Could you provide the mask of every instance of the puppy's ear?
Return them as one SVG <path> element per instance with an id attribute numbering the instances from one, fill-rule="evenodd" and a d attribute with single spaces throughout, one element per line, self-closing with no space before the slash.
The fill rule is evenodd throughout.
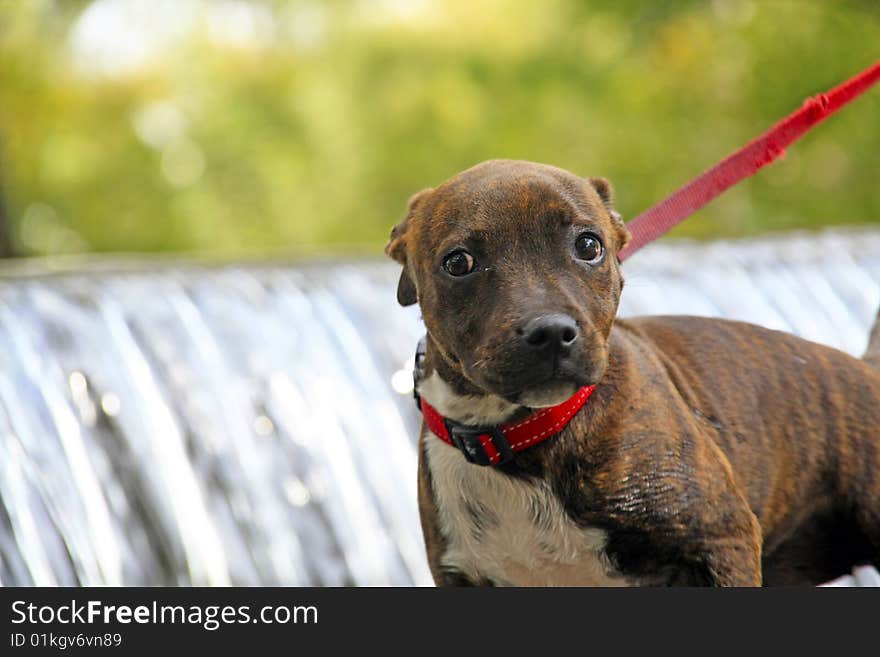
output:
<path id="1" fill-rule="evenodd" d="M 611 184 L 606 178 L 598 177 L 593 177 L 588 179 L 589 183 L 599 196 L 603 204 L 611 217 L 613 226 L 617 237 L 617 251 L 619 252 L 629 241 L 631 236 L 619 212 L 614 209 L 614 193 Z"/>
<path id="2" fill-rule="evenodd" d="M 389 241 L 385 248 L 385 253 L 403 266 L 397 289 L 397 299 L 401 306 L 408 306 L 416 303 L 418 299 L 417 290 L 407 257 L 407 234 L 410 221 L 416 208 L 423 199 L 433 190 L 425 189 L 412 196 L 409 201 L 407 214 L 403 221 L 398 224 L 392 229 Z"/>

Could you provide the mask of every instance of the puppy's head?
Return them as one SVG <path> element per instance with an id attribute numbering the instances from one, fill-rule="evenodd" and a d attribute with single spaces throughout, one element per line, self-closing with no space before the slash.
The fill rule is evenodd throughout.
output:
<path id="1" fill-rule="evenodd" d="M 477 165 L 433 189 L 424 190 L 411 198 L 406 218 L 394 228 L 385 252 L 403 265 L 397 295 L 402 306 L 419 302 L 428 333 L 443 367 L 480 392 L 495 395 L 515 404 L 533 407 L 548 406 L 562 402 L 582 386 L 598 382 L 606 366 L 609 336 L 623 283 L 616 255 L 630 237 L 619 215 L 613 210 L 611 185 L 603 178 L 582 178 L 552 166 L 519 161 L 494 160 Z"/>

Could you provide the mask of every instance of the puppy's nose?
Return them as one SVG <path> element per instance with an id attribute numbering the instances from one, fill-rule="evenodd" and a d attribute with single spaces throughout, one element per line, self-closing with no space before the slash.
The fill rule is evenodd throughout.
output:
<path id="1" fill-rule="evenodd" d="M 564 314 L 552 314 L 538 317 L 527 322 L 520 330 L 523 340 L 532 348 L 542 350 L 549 350 L 566 352 L 579 335 L 579 328 L 574 319 Z"/>

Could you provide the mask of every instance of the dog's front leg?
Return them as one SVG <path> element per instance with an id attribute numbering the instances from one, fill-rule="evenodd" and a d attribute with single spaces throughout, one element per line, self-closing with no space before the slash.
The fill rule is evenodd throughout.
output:
<path id="1" fill-rule="evenodd" d="M 707 503 L 703 517 L 705 523 L 702 544 L 703 559 L 711 584 L 717 586 L 762 586 L 762 556 L 763 534 L 760 523 L 749 505 L 746 495 L 736 482 L 731 466 L 722 452 L 712 441 L 707 441 L 708 448 L 704 464 L 706 475 L 698 486 Z"/>
<path id="2" fill-rule="evenodd" d="M 588 513 L 577 519 L 586 525 L 602 521 L 600 514 L 591 513 L 591 507 L 602 509 L 601 515 L 619 520 L 610 527 L 608 549 L 613 562 L 626 574 L 645 584 L 723 586 L 760 586 L 762 582 L 762 529 L 735 477 L 727 460 L 714 443 L 697 433 L 682 431 L 679 435 L 658 433 L 650 436 L 654 445 L 663 445 L 662 449 L 630 451 L 642 442 L 625 443 L 622 452 L 628 460 L 605 463 L 602 475 L 585 474 L 590 483 L 579 487 L 589 494 L 582 499 L 571 488 L 560 487 L 561 495 L 576 507 L 579 501 Z M 637 477 L 628 473 L 643 473 Z"/>
<path id="3" fill-rule="evenodd" d="M 692 505 L 683 515 L 684 525 L 690 527 L 688 544 L 696 546 L 695 560 L 704 574 L 708 584 L 714 586 L 762 586 L 762 551 L 763 537 L 760 523 L 750 507 L 746 496 L 737 484 L 726 458 L 710 442 L 710 449 L 704 452 L 704 458 L 695 472 L 700 473 L 695 476 L 688 487 L 688 493 L 702 502 Z"/>
<path id="4" fill-rule="evenodd" d="M 756 535 L 719 539 L 704 544 L 702 559 L 710 584 L 714 586 L 738 586 L 759 587 L 762 583 L 761 556 L 761 538 L 759 530 Z"/>
<path id="5" fill-rule="evenodd" d="M 747 524 L 730 527 L 712 527 L 701 523 L 701 519 L 690 518 L 684 524 L 691 528 L 685 532 L 667 536 L 673 545 L 659 541 L 653 547 L 668 556 L 667 569 L 663 568 L 662 562 L 658 569 L 660 573 L 665 573 L 652 582 L 651 571 L 646 571 L 647 578 L 638 578 L 644 584 L 672 586 L 756 587 L 762 585 L 761 534 L 753 515 L 746 509 L 741 517 Z"/>
<path id="6" fill-rule="evenodd" d="M 452 575 L 442 566 L 441 562 L 446 542 L 439 525 L 438 512 L 433 491 L 431 474 L 426 462 L 425 449 L 425 432 L 423 427 L 418 446 L 418 506 L 430 571 L 437 586 L 463 586 L 468 584 Z"/>
<path id="7" fill-rule="evenodd" d="M 704 477 L 697 477 L 694 487 L 703 503 L 694 505 L 689 513 L 684 514 L 693 530 L 689 534 L 689 542 L 696 547 L 693 555 L 708 584 L 712 586 L 762 586 L 762 529 L 757 518 L 749 506 L 746 497 L 734 481 L 731 470 L 723 457 L 717 459 L 710 459 L 715 467 L 704 467 Z"/>
<path id="8" fill-rule="evenodd" d="M 612 561 L 627 575 L 643 586 L 674 586 L 757 587 L 762 585 L 761 534 L 757 521 L 749 509 L 737 510 L 732 515 L 739 517 L 731 524 L 724 526 L 712 524 L 713 518 L 676 514 L 676 521 L 664 527 L 664 523 L 645 527 L 612 530 L 612 541 L 609 545 Z M 702 506 L 710 510 L 718 505 L 703 499 Z"/>

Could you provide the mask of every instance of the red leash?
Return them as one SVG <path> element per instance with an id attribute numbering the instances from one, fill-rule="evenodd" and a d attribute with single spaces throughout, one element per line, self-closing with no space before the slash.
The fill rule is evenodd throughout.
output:
<path id="1" fill-rule="evenodd" d="M 813 127 L 863 93 L 880 80 L 880 61 L 866 70 L 827 92 L 807 99 L 801 108 L 780 121 L 769 130 L 694 179 L 656 205 L 639 215 L 627 224 L 633 238 L 618 256 L 623 260 L 648 243 L 658 238 L 729 188 L 773 161 L 784 153 L 785 149 Z"/>

